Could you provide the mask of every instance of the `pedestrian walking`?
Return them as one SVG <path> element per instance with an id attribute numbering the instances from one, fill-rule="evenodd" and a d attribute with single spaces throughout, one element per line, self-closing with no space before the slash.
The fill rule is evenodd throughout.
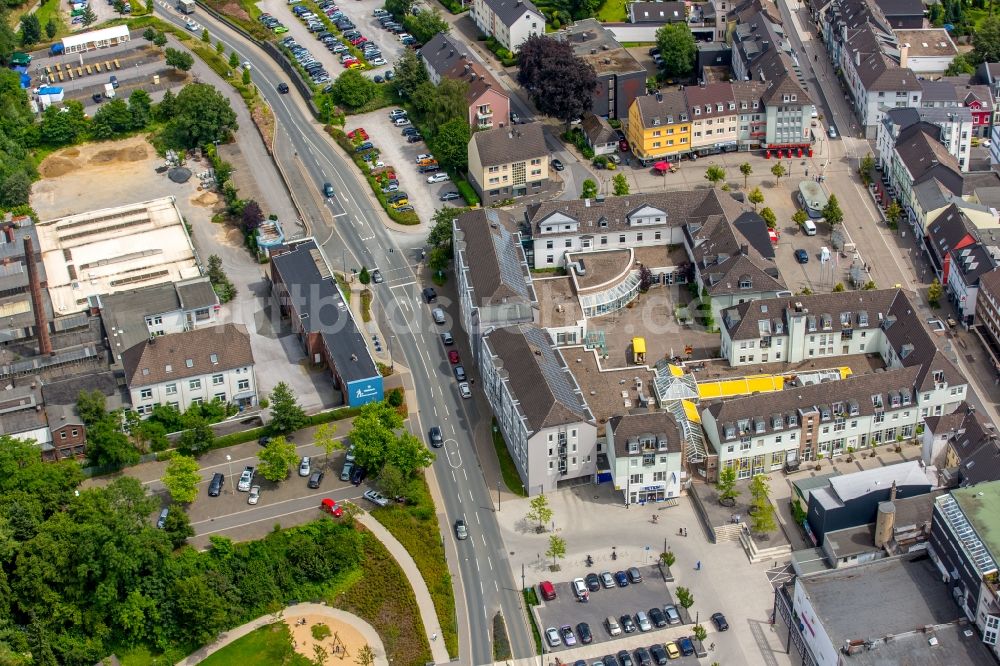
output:
<path id="1" fill-rule="evenodd" d="M 701 570 L 701 562 L 699 561 L 697 561 L 695 569 L 697 570 Z"/>
<path id="2" fill-rule="evenodd" d="M 437 633 L 433 633 L 431 637 L 432 641 L 436 641 L 437 635 Z"/>

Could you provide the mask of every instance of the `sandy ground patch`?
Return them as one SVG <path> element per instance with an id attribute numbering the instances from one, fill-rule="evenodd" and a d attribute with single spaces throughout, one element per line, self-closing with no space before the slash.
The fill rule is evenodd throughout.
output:
<path id="1" fill-rule="evenodd" d="M 315 645 L 321 645 L 328 655 L 327 664 L 336 664 L 341 663 L 354 664 L 360 650 L 367 644 L 360 631 L 347 623 L 331 617 L 309 614 L 311 615 L 292 615 L 284 618 L 292 633 L 293 643 L 297 652 L 310 659 L 316 658 Z M 323 624 L 330 628 L 330 635 L 319 642 L 313 637 L 312 626 Z"/>

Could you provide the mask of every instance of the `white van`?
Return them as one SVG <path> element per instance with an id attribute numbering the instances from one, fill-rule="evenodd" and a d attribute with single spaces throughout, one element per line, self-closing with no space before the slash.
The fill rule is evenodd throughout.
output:
<path id="1" fill-rule="evenodd" d="M 812 220 L 807 219 L 802 225 L 804 233 L 808 236 L 813 236 L 817 234 L 817 228 L 815 224 Z"/>

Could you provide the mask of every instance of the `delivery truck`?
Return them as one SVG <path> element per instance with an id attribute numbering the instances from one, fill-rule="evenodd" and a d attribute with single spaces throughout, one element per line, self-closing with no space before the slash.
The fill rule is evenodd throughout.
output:
<path id="1" fill-rule="evenodd" d="M 195 0 L 177 0 L 176 9 L 182 13 L 186 14 L 190 14 L 194 13 L 195 9 Z"/>
<path id="2" fill-rule="evenodd" d="M 112 99 L 116 97 L 116 91 L 114 86 L 110 83 L 106 83 L 104 86 L 104 96 L 108 99 Z"/>

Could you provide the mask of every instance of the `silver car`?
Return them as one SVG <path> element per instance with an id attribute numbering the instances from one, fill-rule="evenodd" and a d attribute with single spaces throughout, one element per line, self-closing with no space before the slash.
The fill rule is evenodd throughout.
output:
<path id="1" fill-rule="evenodd" d="M 311 470 L 311 461 L 310 457 L 306 456 L 301 459 L 298 471 L 299 477 L 309 477 Z"/>
<path id="2" fill-rule="evenodd" d="M 554 627 L 550 627 L 545 630 L 546 639 L 550 646 L 554 648 L 560 646 L 562 642 L 558 630 Z"/>
<path id="3" fill-rule="evenodd" d="M 258 503 L 260 495 L 260 485 L 255 485 L 250 488 L 248 499 L 248 504 L 252 505 L 256 505 Z"/>
<path id="4" fill-rule="evenodd" d="M 645 611 L 638 611 L 636 614 L 636 622 L 641 632 L 646 632 L 651 631 L 652 625 Z"/>

